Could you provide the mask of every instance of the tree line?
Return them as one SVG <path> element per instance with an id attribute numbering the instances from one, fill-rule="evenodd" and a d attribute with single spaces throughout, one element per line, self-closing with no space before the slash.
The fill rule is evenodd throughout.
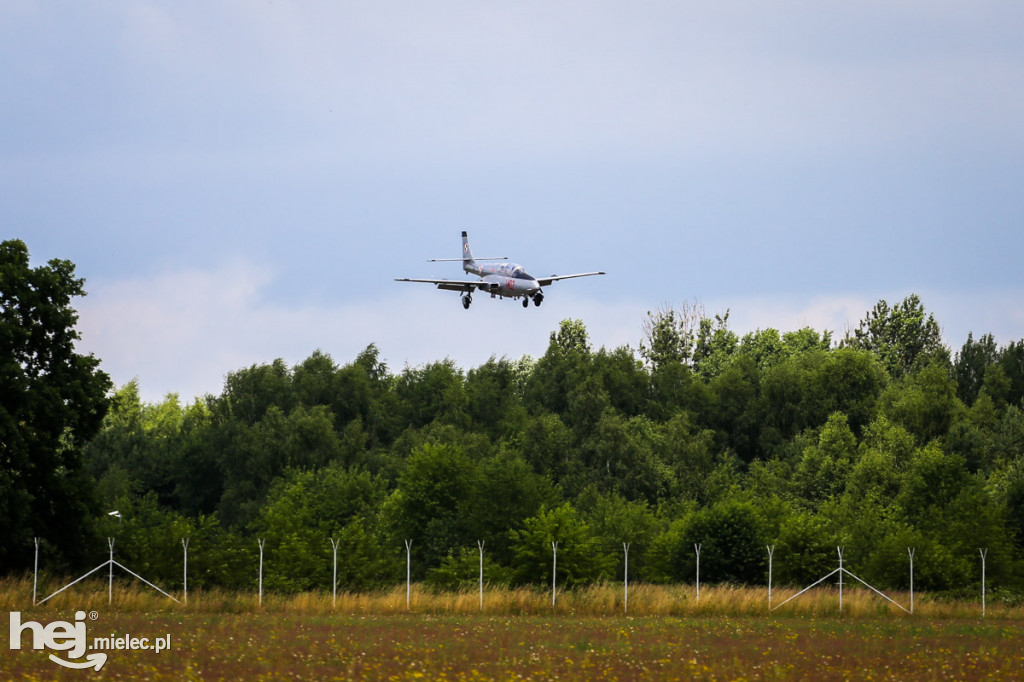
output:
<path id="1" fill-rule="evenodd" d="M 413 578 L 441 588 L 470 584 L 479 576 L 478 540 L 484 542 L 486 579 L 497 584 L 545 584 L 551 580 L 551 540 L 557 540 L 559 582 L 577 583 L 622 579 L 622 542 L 630 542 L 630 580 L 681 582 L 693 580 L 696 543 L 701 543 L 701 581 L 764 584 L 767 568 L 766 545 L 775 545 L 775 582 L 805 585 L 835 568 L 837 545 L 859 576 L 886 588 L 907 586 L 907 547 L 915 547 L 915 588 L 942 591 L 972 589 L 980 580 L 978 547 L 988 548 L 987 584 L 1016 600 L 1024 591 L 1024 340 L 999 347 L 990 334 L 969 338 L 955 354 L 943 344 L 937 322 L 914 294 L 893 305 L 881 300 L 843 339 L 808 328 L 783 333 L 769 328 L 740 336 L 729 328 L 728 313 L 710 316 L 696 303 L 651 311 L 642 322 L 639 348 L 593 349 L 583 321 L 564 320 L 539 358 L 497 358 L 465 371 L 449 359 L 394 371 L 372 344 L 344 365 L 319 350 L 292 367 L 279 359 L 230 372 L 221 392 L 184 404 L 173 394 L 156 404 L 142 402 L 135 381 L 114 390 L 95 359 L 66 350 L 64 361 L 92 379 L 75 378 L 70 370 L 34 371 L 24 346 L 46 344 L 53 334 L 31 332 L 37 320 L 23 310 L 35 289 L 18 290 L 15 280 L 43 275 L 75 283 L 55 305 L 65 311 L 64 333 L 74 338 L 70 298 L 83 293 L 70 264 L 31 269 L 21 242 L 3 242 L 2 287 L 3 398 L 4 500 L 0 508 L 3 572 L 18 573 L 30 568 L 31 537 L 42 537 L 49 566 L 70 571 L 106 554 L 105 536 L 117 537 L 117 555 L 134 570 L 173 585 L 181 580 L 181 538 L 189 537 L 189 584 L 251 589 L 258 538 L 266 538 L 265 586 L 285 592 L 327 587 L 331 580 L 331 538 L 338 544 L 338 580 L 341 589 L 361 590 L 390 585 L 405 578 L 405 540 L 411 540 Z M 61 408 L 83 416 L 56 419 Z"/>

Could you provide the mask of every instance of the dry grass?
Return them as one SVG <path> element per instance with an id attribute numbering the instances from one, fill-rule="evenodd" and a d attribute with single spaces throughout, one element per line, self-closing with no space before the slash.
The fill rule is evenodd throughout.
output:
<path id="1" fill-rule="evenodd" d="M 112 606 L 122 612 L 248 613 L 257 611 L 287 614 L 328 614 L 381 615 L 406 613 L 468 615 L 481 613 L 480 596 L 477 590 L 436 592 L 414 583 L 407 606 L 405 585 L 382 591 L 355 593 L 339 592 L 334 600 L 330 592 L 318 591 L 287 595 L 265 592 L 261 604 L 257 593 L 199 589 L 190 592 L 185 604 L 180 593 L 174 595 L 183 603 L 176 603 L 139 582 L 114 581 Z M 748 616 L 769 614 L 767 589 L 758 587 L 702 586 L 699 600 L 692 585 L 632 584 L 629 590 L 628 614 L 632 616 Z M 495 616 L 558 614 L 582 616 L 607 616 L 625 612 L 623 585 L 607 583 L 560 591 L 553 610 L 550 589 L 489 587 L 484 590 L 482 613 Z M 9 611 L 35 611 L 105 610 L 109 608 L 107 581 L 82 581 L 33 609 L 31 579 L 0 579 L 0 604 Z M 798 589 L 777 587 L 772 592 L 773 616 L 832 617 L 839 613 L 839 594 L 835 586 L 818 587 L 783 605 Z M 846 617 L 911 616 L 867 589 L 844 588 L 842 614 Z M 915 597 L 914 617 L 935 618 L 981 618 L 980 594 L 978 601 L 949 601 L 918 593 Z M 989 602 L 986 613 L 989 618 L 1024 620 L 1024 607 Z M 65 583 L 50 581 L 38 587 L 38 599 L 42 599 Z M 909 594 L 896 592 L 887 595 L 903 607 L 909 607 Z"/>

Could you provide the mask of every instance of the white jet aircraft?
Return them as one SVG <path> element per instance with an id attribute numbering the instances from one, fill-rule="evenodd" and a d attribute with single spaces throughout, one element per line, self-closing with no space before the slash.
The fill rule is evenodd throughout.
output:
<path id="1" fill-rule="evenodd" d="M 478 261 L 491 261 L 508 260 L 504 257 L 474 258 L 469 246 L 467 232 L 462 231 L 462 243 L 463 257 L 456 259 L 431 259 L 427 262 L 462 262 L 464 271 L 479 276 L 480 280 L 447 280 L 396 278 L 395 281 L 432 283 L 442 290 L 460 291 L 463 307 L 467 310 L 472 302 L 472 292 L 475 290 L 489 293 L 492 298 L 499 296 L 523 299 L 523 307 L 527 308 L 531 299 L 537 307 L 544 299 L 542 288 L 558 280 L 606 274 L 602 271 L 536 278 L 530 275 L 519 265 L 513 263 L 483 264 Z"/>

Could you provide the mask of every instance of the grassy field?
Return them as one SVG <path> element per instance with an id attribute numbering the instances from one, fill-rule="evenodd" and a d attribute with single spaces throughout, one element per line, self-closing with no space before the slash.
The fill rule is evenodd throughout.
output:
<path id="1" fill-rule="evenodd" d="M 44 613 L 79 609 L 152 612 L 165 610 L 177 613 L 238 613 L 259 611 L 267 613 L 385 615 L 413 613 L 440 615 L 548 615 L 552 613 L 551 588 L 485 588 L 482 612 L 479 591 L 437 592 L 413 583 L 408 608 L 404 584 L 385 591 L 358 593 L 338 592 L 335 599 L 330 592 L 318 591 L 294 595 L 264 594 L 261 603 L 256 593 L 215 590 L 190 592 L 186 604 L 176 603 L 137 582 L 129 582 L 119 578 L 114 581 L 112 605 L 108 603 L 108 587 L 105 580 L 81 582 L 38 607 Z M 629 589 L 628 616 L 756 616 L 769 614 L 768 589 L 756 587 L 702 586 L 699 600 L 692 585 L 632 584 Z M 614 616 L 625 613 L 623 585 L 607 583 L 558 592 L 554 613 L 564 615 Z M 798 589 L 775 587 L 772 593 L 773 616 L 821 617 L 839 615 L 839 593 L 834 585 L 816 588 L 782 606 Z M 980 593 L 977 599 L 954 600 L 919 592 L 914 598 L 914 616 L 918 618 L 968 619 L 982 616 Z M 864 588 L 844 588 L 843 617 L 910 617 L 903 610 Z M 0 609 L 11 611 L 32 610 L 32 580 L 28 579 L 0 579 Z M 1024 604 L 1003 601 L 990 593 L 985 611 L 989 619 L 1024 620 Z M 40 601 L 69 581 L 56 579 L 39 583 L 37 592 Z M 910 605 L 910 594 L 890 591 L 887 595 L 906 610 Z M 185 597 L 178 591 L 174 594 L 179 601 Z"/>
<path id="2" fill-rule="evenodd" d="M 834 589 L 816 590 L 769 615 L 766 590 L 704 587 L 698 604 L 692 589 L 639 585 L 630 590 L 630 614 L 623 614 L 621 586 L 600 586 L 562 593 L 553 613 L 549 594 L 539 590 L 486 590 L 481 614 L 477 592 L 435 594 L 414 586 L 411 612 L 406 610 L 404 589 L 365 595 L 339 594 L 334 610 L 329 592 L 288 597 L 265 595 L 262 608 L 254 596 L 214 592 L 190 594 L 187 607 L 134 587 L 115 586 L 114 603 L 108 606 L 106 585 L 93 584 L 32 609 L 30 585 L 21 580 L 0 584 L 0 600 L 27 621 L 73 620 L 73 610 L 95 611 L 96 619 L 88 621 L 88 636 L 170 637 L 171 651 L 112 651 L 101 673 L 60 668 L 40 650 L 6 651 L 0 662 L 0 678 L 16 680 L 82 679 L 93 675 L 107 679 L 198 680 L 269 679 L 446 680 L 524 679 L 595 680 L 674 679 L 904 679 L 925 680 L 1024 679 L 1024 609 L 992 604 L 983 620 L 979 604 L 917 598 L 913 617 L 862 590 L 845 591 L 843 615 L 838 615 L 838 595 Z M 772 602 L 779 603 L 794 590 L 776 590 Z"/>

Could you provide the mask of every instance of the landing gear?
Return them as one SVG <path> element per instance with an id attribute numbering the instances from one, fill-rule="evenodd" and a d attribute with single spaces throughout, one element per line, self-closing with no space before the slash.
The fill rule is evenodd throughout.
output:
<path id="1" fill-rule="evenodd" d="M 472 302 L 472 298 L 470 294 L 466 293 L 461 297 L 462 303 L 464 309 L 469 309 Z"/>
<path id="2" fill-rule="evenodd" d="M 535 306 L 540 306 L 544 298 L 544 296 L 542 293 L 538 292 L 539 293 L 535 294 L 533 298 Z"/>
<path id="3" fill-rule="evenodd" d="M 529 298 L 524 296 L 523 301 L 523 306 L 524 308 L 528 308 L 529 304 Z"/>

